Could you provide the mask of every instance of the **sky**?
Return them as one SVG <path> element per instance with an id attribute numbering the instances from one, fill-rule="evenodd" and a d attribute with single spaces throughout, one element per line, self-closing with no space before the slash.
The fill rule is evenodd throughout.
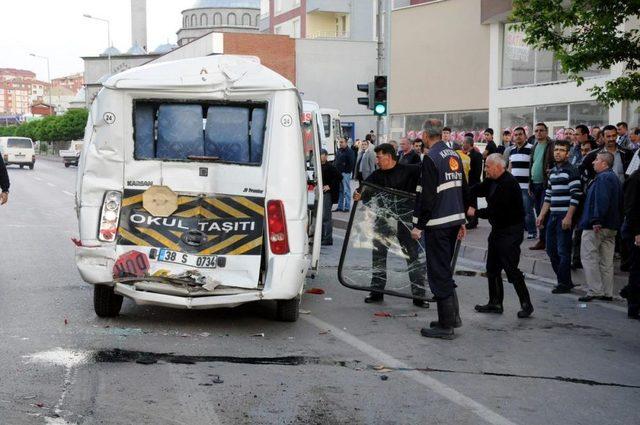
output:
<path id="1" fill-rule="evenodd" d="M 107 24 L 86 18 L 82 14 L 87 14 L 110 20 L 112 44 L 125 53 L 131 46 L 130 0 L 11 0 L 2 2 L 2 22 L 0 26 L 0 67 L 25 69 L 35 72 L 39 80 L 48 81 L 46 60 L 33 57 L 29 53 L 49 57 L 51 72 L 51 79 L 83 71 L 82 56 L 95 56 L 107 49 Z M 147 0 L 147 17 L 148 45 L 151 50 L 162 44 L 176 42 L 176 32 L 181 28 L 181 11 L 194 4 L 196 0 Z"/>

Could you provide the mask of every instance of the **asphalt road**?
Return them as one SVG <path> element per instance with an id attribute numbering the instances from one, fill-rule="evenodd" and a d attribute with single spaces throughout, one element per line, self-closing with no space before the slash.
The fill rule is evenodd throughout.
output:
<path id="1" fill-rule="evenodd" d="M 0 424 L 415 424 L 640 424 L 640 323 L 628 320 L 621 304 L 593 303 L 582 309 L 574 295 L 550 295 L 547 282 L 529 280 L 535 311 L 532 319 L 518 320 L 515 292 L 507 286 L 504 316 L 489 316 L 473 313 L 473 305 L 485 301 L 485 282 L 481 276 L 458 276 L 463 325 L 454 341 L 427 340 L 419 335 L 419 329 L 435 317 L 435 309 L 417 309 L 407 300 L 388 297 L 381 306 L 363 304 L 364 293 L 342 288 L 337 281 L 338 244 L 323 251 L 321 273 L 307 285 L 325 289 L 325 295 L 305 295 L 302 308 L 307 311 L 296 324 L 274 322 L 274 305 L 256 304 L 229 310 L 187 311 L 138 306 L 126 299 L 120 318 L 106 320 L 97 318 L 92 309 L 92 288 L 81 281 L 74 263 L 74 247 L 69 238 L 78 235 L 73 203 L 75 168 L 65 169 L 61 163 L 41 161 L 33 171 L 10 168 L 12 187 L 9 204 L 0 209 L 0 340 Z M 382 310 L 402 317 L 382 318 L 373 315 Z M 462 263 L 458 269 L 475 270 L 476 264 Z"/>

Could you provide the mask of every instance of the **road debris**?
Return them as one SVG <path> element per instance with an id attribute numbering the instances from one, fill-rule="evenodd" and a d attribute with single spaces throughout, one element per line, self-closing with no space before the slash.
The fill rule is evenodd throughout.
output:
<path id="1" fill-rule="evenodd" d="M 327 301 L 332 301 L 332 298 L 330 297 L 325 297 L 324 300 Z"/>
<path id="2" fill-rule="evenodd" d="M 311 311 L 307 310 L 300 309 L 299 312 L 301 314 L 307 315 L 311 314 Z"/>
<path id="3" fill-rule="evenodd" d="M 383 375 L 379 378 L 383 381 L 387 381 L 389 379 L 387 375 Z"/>
<path id="4" fill-rule="evenodd" d="M 264 338 L 265 336 L 265 334 L 263 333 L 255 333 L 257 334 L 252 334 L 251 337 L 259 337 Z"/>
<path id="5" fill-rule="evenodd" d="M 331 332 L 331 330 L 322 330 L 324 331 L 320 331 L 319 334 L 319 335 L 323 335 L 330 334 Z"/>
<path id="6" fill-rule="evenodd" d="M 309 288 L 309 289 L 305 291 L 305 293 L 310 294 L 318 295 L 322 295 L 326 293 L 325 292 L 323 289 L 319 288 Z"/>

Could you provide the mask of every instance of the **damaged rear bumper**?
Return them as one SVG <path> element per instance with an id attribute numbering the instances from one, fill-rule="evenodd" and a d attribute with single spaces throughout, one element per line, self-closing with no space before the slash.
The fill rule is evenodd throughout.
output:
<path id="1" fill-rule="evenodd" d="M 154 305 L 182 309 L 207 309 L 238 306 L 245 303 L 264 300 L 286 300 L 294 298 L 302 293 L 305 279 L 309 264 L 308 256 L 291 254 L 286 256 L 271 257 L 267 263 L 267 270 L 264 276 L 264 285 L 260 288 L 249 289 L 233 287 L 233 282 L 221 282 L 221 286 L 211 291 L 191 287 L 188 291 L 185 286 L 157 282 L 158 280 L 142 278 L 124 282 L 116 282 L 113 278 L 113 266 L 116 261 L 116 254 L 113 247 L 77 247 L 76 260 L 80 274 L 87 283 L 113 286 L 116 293 L 131 299 L 139 305 Z"/>

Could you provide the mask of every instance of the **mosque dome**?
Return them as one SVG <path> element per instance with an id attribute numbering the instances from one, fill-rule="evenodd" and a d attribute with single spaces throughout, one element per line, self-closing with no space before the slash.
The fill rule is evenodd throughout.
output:
<path id="1" fill-rule="evenodd" d="M 213 8 L 249 8 L 260 9 L 260 0 L 197 0 L 190 9 Z"/>
<path id="2" fill-rule="evenodd" d="M 114 56 L 121 55 L 121 52 L 116 48 L 112 46 L 112 47 L 107 48 L 100 56 Z"/>
<path id="3" fill-rule="evenodd" d="M 148 53 L 138 44 L 136 44 L 132 46 L 127 52 L 128 55 L 145 55 Z"/>
<path id="4" fill-rule="evenodd" d="M 165 54 L 170 52 L 179 46 L 170 43 L 166 43 L 159 46 L 151 53 L 156 54 Z"/>

